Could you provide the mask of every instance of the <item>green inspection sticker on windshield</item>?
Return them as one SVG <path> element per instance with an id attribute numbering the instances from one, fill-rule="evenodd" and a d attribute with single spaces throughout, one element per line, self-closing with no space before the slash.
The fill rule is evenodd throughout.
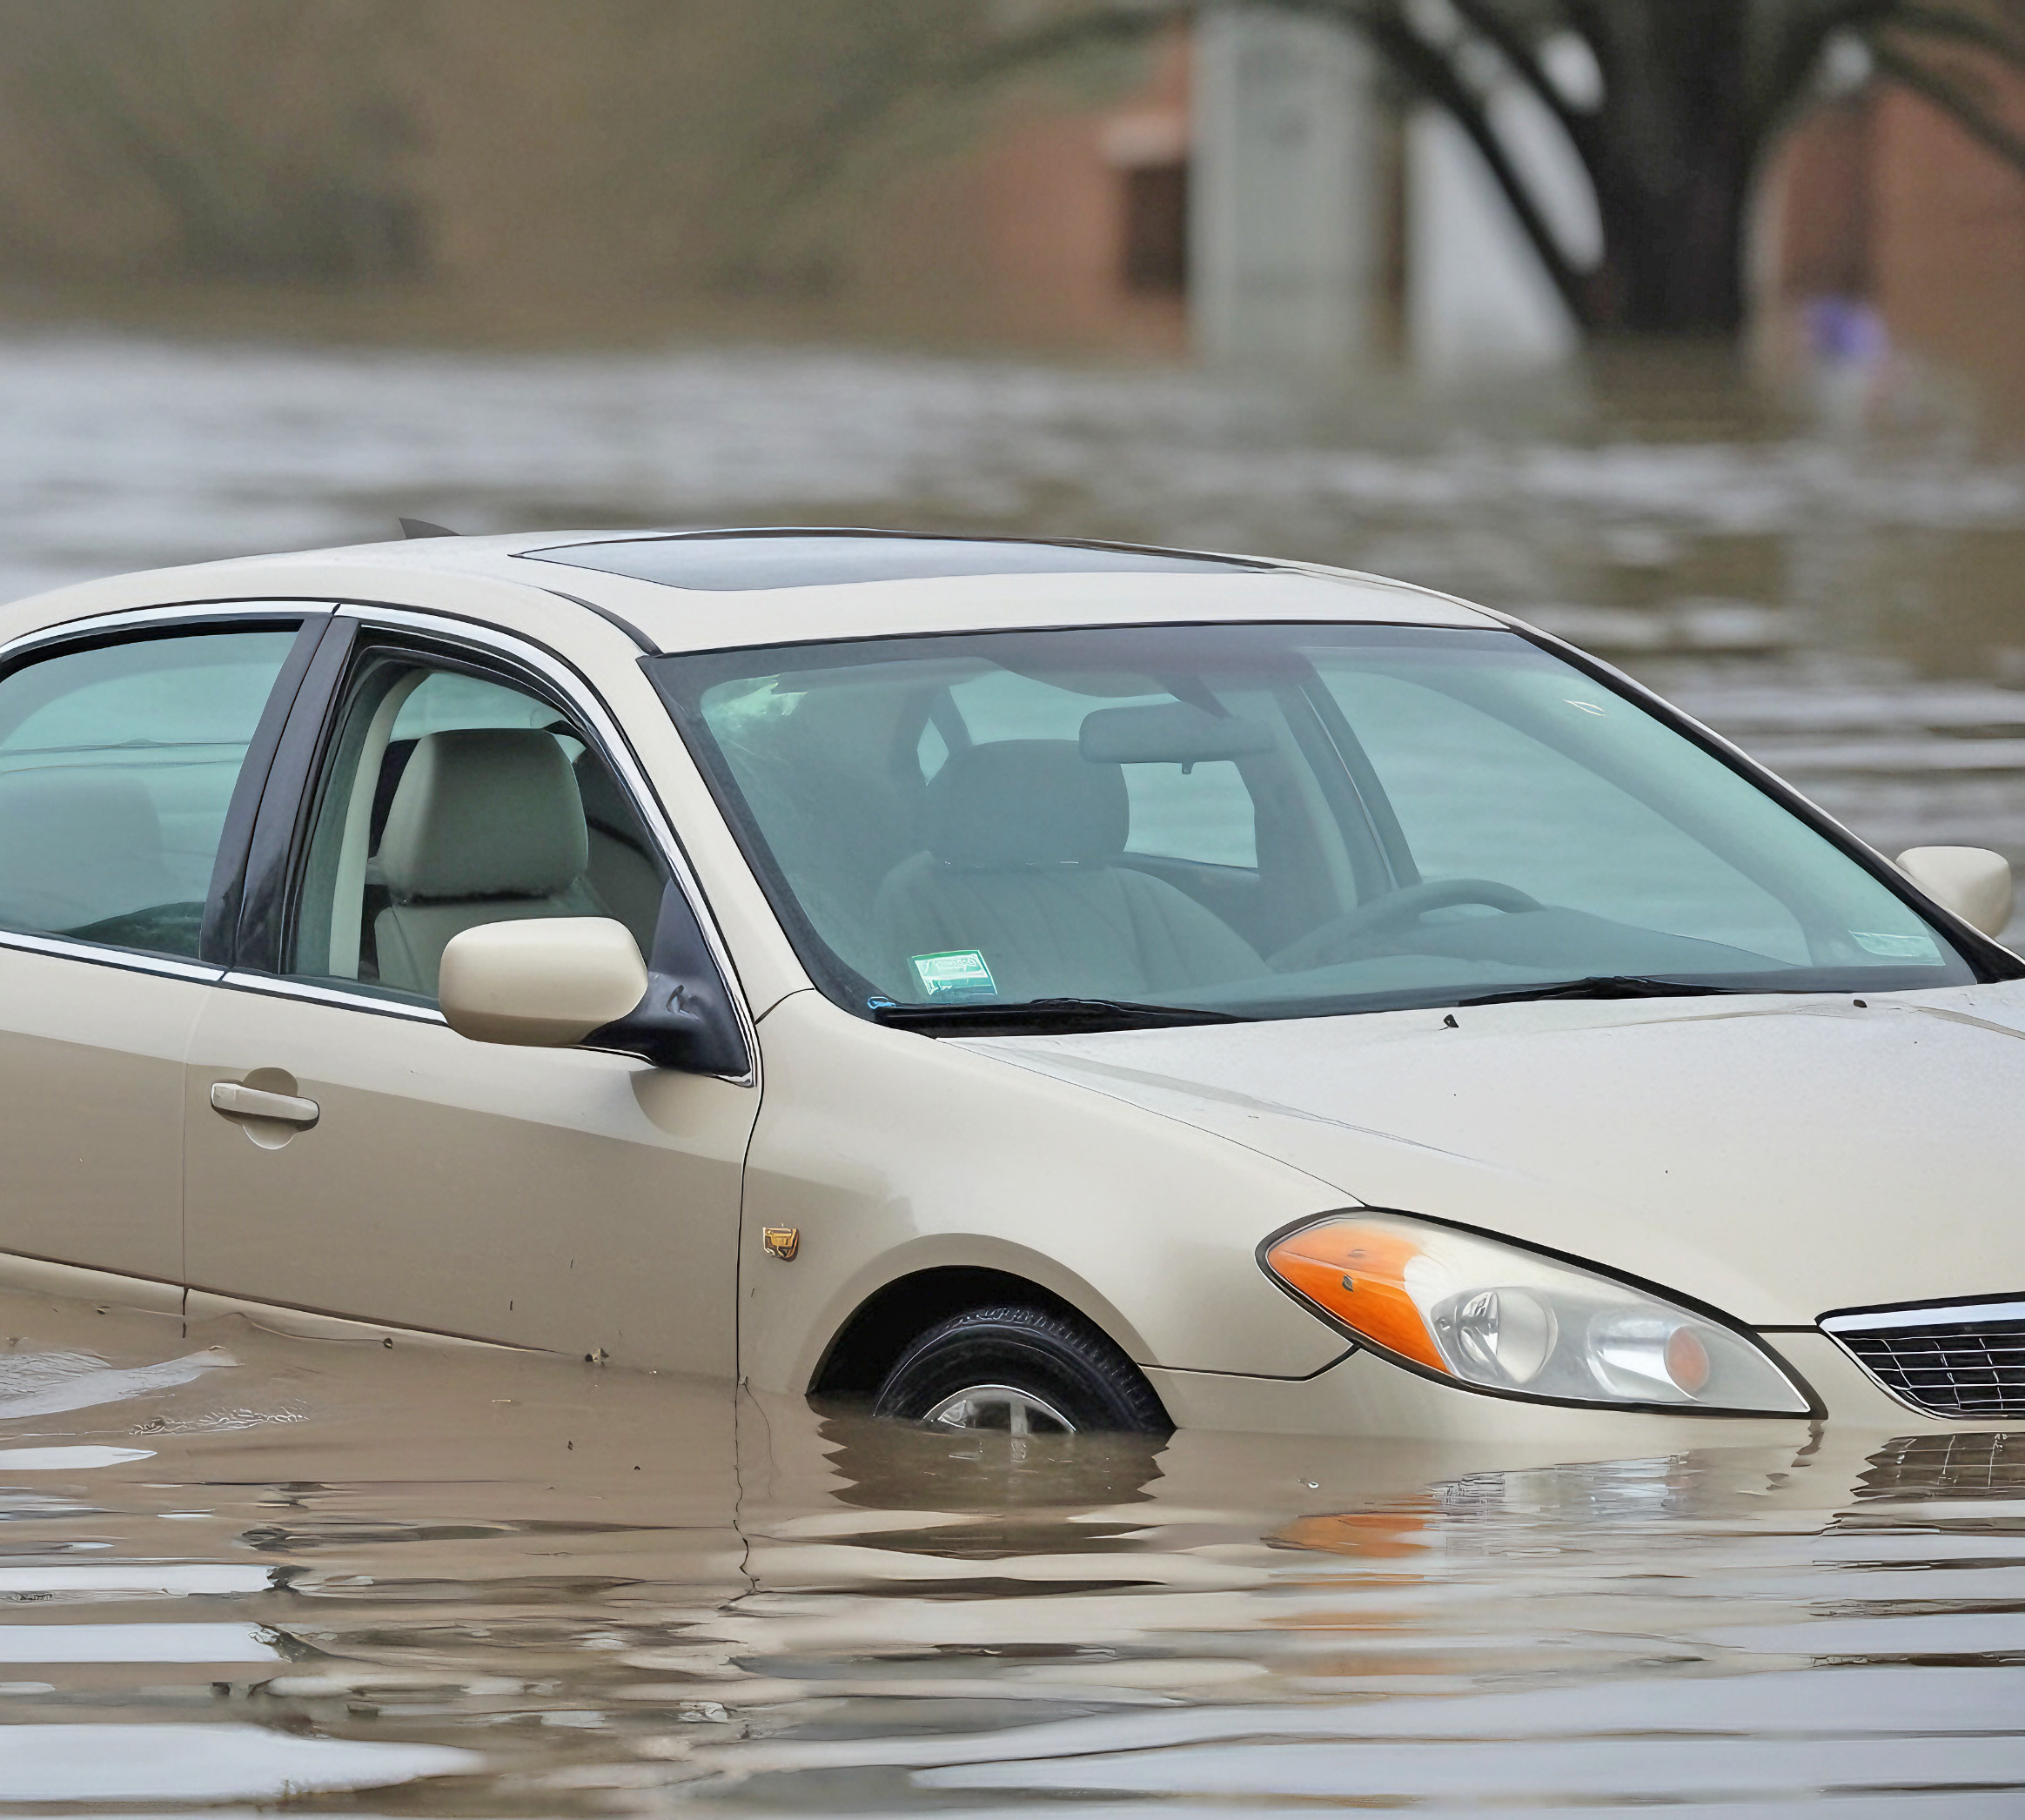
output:
<path id="1" fill-rule="evenodd" d="M 1921 933 L 1850 931 L 1851 937 L 1866 953 L 1881 957 L 1938 964 L 1941 959 L 1939 950 L 1930 937 Z"/>
<path id="2" fill-rule="evenodd" d="M 996 998 L 996 985 L 982 954 L 976 950 L 948 952 L 913 956 L 910 964 L 931 1001 L 971 1000 Z"/>

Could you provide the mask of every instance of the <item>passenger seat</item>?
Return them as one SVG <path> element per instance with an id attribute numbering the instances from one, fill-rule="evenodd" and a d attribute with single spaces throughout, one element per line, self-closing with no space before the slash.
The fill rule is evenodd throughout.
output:
<path id="1" fill-rule="evenodd" d="M 433 997 L 443 950 L 464 929 L 497 921 L 601 913 L 581 881 L 589 858 L 587 825 L 575 774 L 554 736 L 533 728 L 494 728 L 443 732 L 423 735 L 408 761 L 390 807 L 378 858 L 379 874 L 392 900 L 373 922 L 379 978 L 384 985 Z"/>

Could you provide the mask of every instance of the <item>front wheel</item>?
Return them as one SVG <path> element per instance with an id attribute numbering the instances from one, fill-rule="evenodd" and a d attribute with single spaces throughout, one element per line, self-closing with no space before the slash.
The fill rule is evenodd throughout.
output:
<path id="1" fill-rule="evenodd" d="M 935 1324 L 911 1342 L 887 1374 L 874 1399 L 874 1415 L 924 1424 L 943 1431 L 994 1430 L 1023 1436 L 1093 1431 L 1162 1433 L 1171 1428 L 1152 1388 L 1130 1359 L 1104 1335 L 1078 1320 L 1030 1306 L 1009 1305 L 965 1311 Z"/>

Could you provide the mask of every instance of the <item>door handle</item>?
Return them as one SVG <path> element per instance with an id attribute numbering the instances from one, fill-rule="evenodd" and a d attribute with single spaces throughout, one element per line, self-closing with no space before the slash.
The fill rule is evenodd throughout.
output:
<path id="1" fill-rule="evenodd" d="M 237 1082 L 226 1081 L 214 1083 L 210 1089 L 210 1101 L 215 1110 L 230 1118 L 257 1118 L 271 1120 L 305 1128 L 315 1127 L 321 1114 L 318 1103 L 308 1099 L 250 1087 Z"/>

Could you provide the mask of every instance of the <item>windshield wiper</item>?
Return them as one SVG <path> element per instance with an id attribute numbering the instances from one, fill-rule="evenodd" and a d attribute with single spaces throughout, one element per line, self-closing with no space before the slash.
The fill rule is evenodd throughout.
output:
<path id="1" fill-rule="evenodd" d="M 1238 1014 L 1212 1010 L 1093 998 L 1051 997 L 1023 1001 L 926 1005 L 887 1004 L 877 1007 L 873 1013 L 879 1023 L 939 1034 L 1021 1034 L 1164 1027 L 1253 1021 Z"/>
<path id="2" fill-rule="evenodd" d="M 1733 993 L 1740 988 L 1638 975 L 1595 975 L 1548 985 L 1517 988 L 1458 1000 L 1458 1008 L 1485 1005 L 1558 1000 L 1621 1000 L 1714 995 Z"/>

